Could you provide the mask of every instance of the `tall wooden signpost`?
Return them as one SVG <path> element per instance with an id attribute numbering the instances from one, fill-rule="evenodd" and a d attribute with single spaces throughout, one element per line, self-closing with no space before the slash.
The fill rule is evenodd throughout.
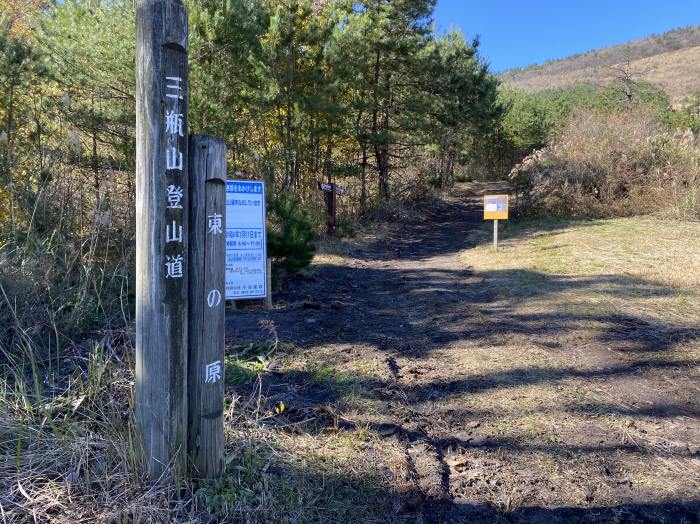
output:
<path id="1" fill-rule="evenodd" d="M 222 140 L 214 137 L 196 135 L 190 137 L 190 229 L 189 260 L 191 269 L 189 275 L 189 318 L 188 405 L 188 453 L 197 476 L 211 478 L 220 476 L 224 467 L 224 422 L 223 417 L 225 288 L 226 219 L 226 150 Z"/>
<path id="2" fill-rule="evenodd" d="M 142 434 L 149 476 L 156 479 L 167 470 L 182 475 L 186 464 L 187 405 L 188 245 L 188 133 L 187 120 L 188 98 L 188 36 L 187 13 L 181 0 L 138 0 L 136 18 L 137 49 L 136 58 L 136 130 L 137 138 L 136 161 L 136 404 L 135 409 L 138 427 Z"/>
<path id="3" fill-rule="evenodd" d="M 326 216 L 327 236 L 334 236 L 336 227 L 337 198 L 336 197 L 344 194 L 345 190 L 334 183 L 323 183 L 319 182 L 318 186 L 319 190 L 324 191 L 326 203 Z"/>
<path id="4" fill-rule="evenodd" d="M 188 136 L 188 39 L 187 12 L 181 0 L 137 0 L 137 77 L 136 320 L 136 422 L 142 437 L 148 474 L 154 480 L 166 474 L 172 481 L 182 477 L 189 471 L 195 476 L 213 478 L 222 475 L 224 466 L 224 425 L 223 417 L 226 230 L 226 151 L 222 139 L 206 136 Z"/>

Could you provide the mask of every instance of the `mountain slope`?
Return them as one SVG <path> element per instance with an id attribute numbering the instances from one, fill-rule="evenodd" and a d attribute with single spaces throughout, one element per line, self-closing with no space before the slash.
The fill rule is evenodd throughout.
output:
<path id="1" fill-rule="evenodd" d="M 593 51 L 563 59 L 503 72 L 499 76 L 503 82 L 529 91 L 534 91 L 586 82 L 604 85 L 616 77 L 615 67 L 621 67 L 632 72 L 635 77 L 649 82 L 665 90 L 671 97 L 674 103 L 680 103 L 685 97 L 700 90 L 700 26 L 679 29 L 619 45 Z"/>

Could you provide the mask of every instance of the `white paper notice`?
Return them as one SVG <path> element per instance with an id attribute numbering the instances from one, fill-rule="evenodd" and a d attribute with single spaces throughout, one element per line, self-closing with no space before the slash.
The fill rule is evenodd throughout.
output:
<path id="1" fill-rule="evenodd" d="M 260 181 L 230 181 L 226 182 L 226 299 L 248 299 L 263 298 L 267 295 L 266 282 L 266 257 L 265 200 L 265 192 L 264 183 Z"/>

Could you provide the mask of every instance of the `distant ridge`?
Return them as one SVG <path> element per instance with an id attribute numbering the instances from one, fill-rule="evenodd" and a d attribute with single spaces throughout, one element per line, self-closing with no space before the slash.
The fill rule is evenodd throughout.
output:
<path id="1" fill-rule="evenodd" d="M 613 78 L 612 66 L 629 63 L 630 69 L 637 73 L 639 77 L 665 90 L 676 104 L 681 102 L 684 98 L 700 89 L 700 25 L 675 29 L 659 35 L 655 35 L 621 44 L 535 65 L 508 70 L 498 75 L 503 82 L 529 91 L 560 87 L 577 83 L 595 83 L 604 84 Z"/>

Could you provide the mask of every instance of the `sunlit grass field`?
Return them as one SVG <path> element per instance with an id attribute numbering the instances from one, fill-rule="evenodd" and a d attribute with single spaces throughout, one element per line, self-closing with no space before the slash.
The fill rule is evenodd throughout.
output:
<path id="1" fill-rule="evenodd" d="M 635 217 L 600 220 L 540 220 L 500 221 L 500 239 L 498 253 L 493 252 L 491 221 L 475 232 L 472 239 L 477 246 L 460 253 L 463 264 L 477 272 L 486 272 L 494 277 L 488 283 L 508 294 L 515 294 L 535 300 L 549 288 L 561 288 L 558 293 L 546 293 L 548 306 L 586 307 L 601 310 L 624 310 L 666 322 L 697 322 L 700 317 L 700 223 L 665 220 L 652 217 Z"/>

